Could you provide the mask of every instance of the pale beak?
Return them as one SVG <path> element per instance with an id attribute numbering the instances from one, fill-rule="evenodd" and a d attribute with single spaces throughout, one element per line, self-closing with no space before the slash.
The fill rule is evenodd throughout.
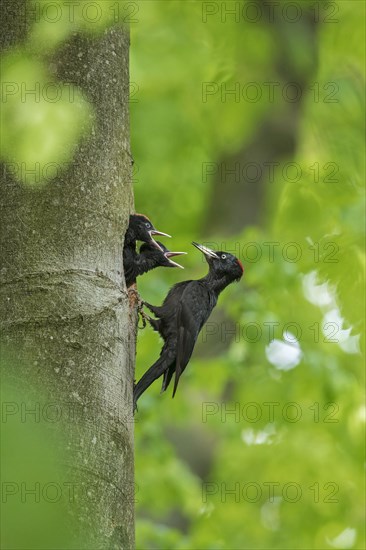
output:
<path id="1" fill-rule="evenodd" d="M 171 238 L 171 236 L 170 235 L 159 231 L 155 229 L 151 230 L 149 232 L 150 235 L 158 235 L 167 237 Z"/>
<path id="2" fill-rule="evenodd" d="M 164 252 L 160 245 L 159 245 L 157 241 L 155 241 L 151 235 L 150 233 L 151 240 L 151 244 L 156 247 L 159 251 Z"/>
<path id="3" fill-rule="evenodd" d="M 172 267 L 177 267 L 183 269 L 184 269 L 184 267 L 178 263 L 170 259 L 172 257 L 180 255 L 185 255 L 188 253 L 184 252 L 171 252 L 169 251 L 164 254 L 165 256 L 168 260 Z"/>
<path id="4" fill-rule="evenodd" d="M 172 237 L 171 236 L 165 233 L 157 231 L 158 230 L 153 229 L 153 230 L 148 231 L 149 235 L 150 235 L 152 244 L 159 250 L 163 252 L 165 251 L 160 247 L 160 246 L 155 240 L 152 236 L 153 235 L 159 235 L 168 237 Z"/>
<path id="5" fill-rule="evenodd" d="M 207 257 L 209 257 L 219 259 L 219 257 L 214 251 L 203 245 L 201 245 L 195 242 L 192 242 L 193 245 L 198 249 Z"/>

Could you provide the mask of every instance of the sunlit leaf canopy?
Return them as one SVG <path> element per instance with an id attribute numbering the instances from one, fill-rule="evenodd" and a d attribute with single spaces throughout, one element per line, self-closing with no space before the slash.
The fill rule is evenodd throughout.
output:
<path id="1" fill-rule="evenodd" d="M 169 392 L 159 396 L 159 381 L 141 398 L 136 422 L 137 548 L 363 548 L 363 480 L 362 455 L 365 417 L 363 363 L 364 335 L 364 24 L 364 6 L 357 2 L 333 2 L 327 10 L 324 3 L 316 3 L 318 25 L 312 53 L 298 26 L 286 25 L 288 53 L 296 84 L 314 63 L 313 73 L 304 87 L 294 152 L 274 166 L 272 177 L 263 189 L 264 199 L 259 223 L 249 224 L 241 218 L 241 230 L 233 232 L 231 220 L 241 205 L 214 202 L 213 189 L 230 188 L 233 176 L 219 172 L 221 160 L 250 145 L 257 130 L 269 116 L 277 115 L 290 129 L 289 106 L 295 89 L 276 69 L 280 46 L 263 17 L 253 23 L 253 12 L 237 9 L 238 4 L 252 10 L 253 2 L 150 2 L 139 2 L 138 21 L 131 26 L 131 124 L 136 210 L 150 215 L 157 227 L 173 235 L 166 246 L 190 252 L 183 262 L 187 270 L 158 270 L 139 280 L 139 292 L 148 302 L 160 304 L 173 282 L 204 276 L 207 265 L 190 243 L 193 239 L 238 254 L 245 265 L 244 279 L 221 294 L 218 308 L 203 332 L 173 401 Z M 138 335 L 137 378 L 158 358 L 161 344 L 156 334 L 146 328 Z M 218 231 L 212 206 L 228 221 L 226 231 Z M 283 20 L 287 2 L 279 2 L 279 25 Z M 297 2 L 298 11 L 306 12 L 306 2 Z"/>

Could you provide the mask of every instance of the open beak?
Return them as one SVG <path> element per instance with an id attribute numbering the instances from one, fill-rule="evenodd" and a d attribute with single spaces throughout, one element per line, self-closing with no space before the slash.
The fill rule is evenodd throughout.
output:
<path id="1" fill-rule="evenodd" d="M 171 252 L 169 251 L 164 254 L 167 259 L 172 267 L 177 267 L 183 269 L 184 269 L 184 267 L 178 263 L 170 259 L 172 257 L 181 255 L 185 255 L 188 253 L 184 252 Z"/>
<path id="2" fill-rule="evenodd" d="M 164 252 L 162 248 L 160 246 L 155 240 L 152 236 L 153 235 L 159 235 L 167 237 L 171 237 L 171 236 L 165 233 L 153 229 L 148 232 L 150 236 L 151 240 L 151 243 L 159 250 L 163 252 Z"/>
<path id="3" fill-rule="evenodd" d="M 159 231 L 155 229 L 149 231 L 150 235 L 158 235 L 167 237 L 171 238 L 171 236 L 170 235 Z"/>
<path id="4" fill-rule="evenodd" d="M 206 247 L 195 242 L 192 242 L 193 245 L 203 253 L 206 257 L 207 258 L 214 258 L 219 259 L 219 256 L 212 250 L 207 247 Z"/>

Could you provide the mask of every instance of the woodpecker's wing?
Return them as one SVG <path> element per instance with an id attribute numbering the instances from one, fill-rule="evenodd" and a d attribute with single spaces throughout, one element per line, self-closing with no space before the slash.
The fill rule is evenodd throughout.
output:
<path id="1" fill-rule="evenodd" d="M 137 254 L 135 250 L 131 247 L 125 247 L 123 251 L 123 256 L 124 274 L 127 288 L 136 282 L 137 277 L 149 270 L 149 263 L 148 265 L 146 259 L 142 254 Z"/>
<path id="2" fill-rule="evenodd" d="M 169 344 L 165 344 L 162 349 L 159 359 L 146 371 L 139 381 L 134 387 L 133 395 L 134 403 L 134 411 L 136 408 L 136 403 L 139 398 L 154 381 L 158 378 L 169 368 L 171 364 L 174 364 L 175 356 L 175 350 L 170 347 Z"/>
<path id="3" fill-rule="evenodd" d="M 137 275 L 136 264 L 135 260 L 137 255 L 135 251 L 132 247 L 125 247 L 123 251 L 123 259 L 124 275 L 127 287 L 131 286 L 136 280 Z"/>
<path id="4" fill-rule="evenodd" d="M 207 290 L 194 280 L 190 285 L 187 285 L 181 296 L 178 306 L 177 319 L 177 349 L 173 397 L 175 395 L 179 380 L 189 361 L 193 352 L 198 335 L 204 323 L 208 317 L 211 311 L 209 296 Z"/>
<path id="5" fill-rule="evenodd" d="M 164 372 L 162 385 L 161 392 L 162 394 L 167 389 L 169 385 L 175 371 L 175 363 L 174 363 Z"/>

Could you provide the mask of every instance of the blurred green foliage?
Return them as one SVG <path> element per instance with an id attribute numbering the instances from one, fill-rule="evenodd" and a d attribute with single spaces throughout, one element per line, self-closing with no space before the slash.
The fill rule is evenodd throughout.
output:
<path id="1" fill-rule="evenodd" d="M 80 541 L 70 527 L 70 515 L 78 513 L 80 488 L 74 480 L 70 481 L 70 473 L 66 466 L 66 451 L 63 461 L 60 456 L 67 447 L 70 434 L 59 424 L 63 409 L 57 402 L 50 402 L 48 392 L 43 388 L 34 389 L 25 376 L 22 380 L 13 375 L 14 371 L 26 372 L 26 368 L 2 347 L 0 366 L 1 414 L 1 437 L 0 441 L 1 477 L 1 510 L 0 519 L 1 547 L 5 549 L 39 549 L 85 547 Z"/>
<path id="2" fill-rule="evenodd" d="M 16 176 L 27 184 L 43 184 L 55 177 L 62 166 L 66 166 L 74 150 L 75 145 L 82 135 L 89 129 L 92 118 L 92 110 L 77 88 L 56 82 L 46 71 L 43 64 L 19 49 L 4 56 L 2 60 L 2 79 L 0 84 L 4 92 L 4 100 L 0 127 L 1 135 L 5 137 L 2 146 L 2 156 Z"/>
<path id="3" fill-rule="evenodd" d="M 2 68 L 0 82 L 2 102 L 2 113 L 0 121 L 0 130 L 2 138 L 1 156 L 17 179 L 28 185 L 43 185 L 52 180 L 72 158 L 76 145 L 82 137 L 89 132 L 94 121 L 93 111 L 87 100 L 76 86 L 58 81 L 52 73 L 50 60 L 53 52 L 71 35 L 81 31 L 90 35 L 99 35 L 110 25 L 127 22 L 129 12 L 122 0 L 104 0 L 96 2 L 81 1 L 71 2 L 40 0 L 27 0 L 21 13 L 19 28 L 26 27 L 26 36 L 16 48 L 5 51 L 2 57 Z"/>
<path id="4" fill-rule="evenodd" d="M 364 4 L 355 1 L 335 3 L 313 3 L 319 11 L 319 27 L 316 34 L 317 68 L 310 85 L 305 89 L 295 156 L 286 160 L 301 168 L 300 178 L 276 166 L 273 182 L 266 187 L 267 215 L 262 226 L 243 227 L 242 233 L 228 237 L 216 234 L 214 219 L 210 235 L 203 233 L 213 179 L 203 174 L 204 163 L 217 161 L 249 143 L 258 126 L 274 109 L 281 118 L 287 106 L 280 92 L 270 102 L 266 93 L 256 101 L 221 96 L 220 90 L 250 83 L 278 82 L 279 92 L 285 84 L 274 72 L 279 47 L 267 24 L 224 15 L 224 9 L 235 11 L 238 2 L 139 2 L 138 23 L 132 25 L 131 70 L 131 121 L 136 210 L 150 215 L 157 227 L 172 234 L 171 249 L 190 251 L 183 261 L 187 271 L 160 270 L 143 277 L 138 284 L 141 295 L 151 303 L 160 304 L 172 283 L 203 276 L 207 267 L 189 242 L 194 239 L 238 252 L 245 265 L 244 281 L 225 290 L 209 325 L 203 333 L 173 401 L 169 392 L 159 396 L 160 385 L 157 381 L 141 399 L 136 420 L 137 548 L 280 548 L 363 548 L 364 473 L 363 466 L 365 408 L 362 352 L 364 348 L 364 54 Z M 148 329 L 140 331 L 137 358 L 137 378 L 157 359 L 161 344 L 157 335 Z M 281 346 L 285 329 L 297 336 L 295 366 L 287 369 L 273 358 L 272 338 Z M 309 63 L 309 53 L 296 30 L 291 31 L 291 59 L 300 76 Z M 203 99 L 203 83 L 215 83 L 215 93 Z M 296 5 L 304 10 L 310 4 L 297 1 Z M 271 257 L 267 243 L 276 243 Z M 281 1 L 279 11 L 289 4 Z"/>

